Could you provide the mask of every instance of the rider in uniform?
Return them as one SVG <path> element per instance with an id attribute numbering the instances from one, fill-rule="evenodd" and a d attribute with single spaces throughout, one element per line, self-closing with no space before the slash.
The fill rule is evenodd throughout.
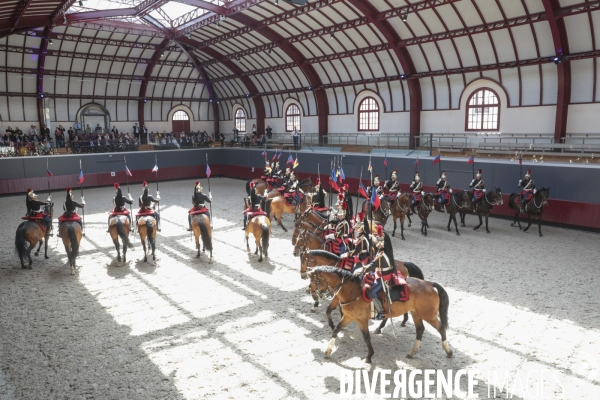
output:
<path id="1" fill-rule="evenodd" d="M 44 212 L 44 207 L 52 202 L 52 198 L 50 194 L 46 202 L 38 201 L 38 197 L 32 189 L 28 189 L 27 192 L 26 204 L 27 206 L 27 216 L 31 217 L 35 217 L 39 214 L 43 215 L 41 220 L 45 225 L 47 230 L 52 228 L 52 220 L 50 216 Z"/>
<path id="2" fill-rule="evenodd" d="M 292 203 L 297 206 L 299 206 L 302 201 L 299 192 L 303 194 L 304 193 L 300 187 L 298 186 L 299 182 L 293 171 L 290 174 L 290 179 L 288 183 L 288 192 L 293 194 L 292 197 Z"/>
<path id="3" fill-rule="evenodd" d="M 420 179 L 418 171 L 416 171 L 414 177 L 412 184 L 411 182 L 410 189 L 411 189 L 413 193 L 411 205 L 411 210 L 413 214 L 417 212 L 415 212 L 415 207 L 417 206 L 420 201 L 421 193 L 423 189 L 423 185 L 420 181 Z"/>
<path id="4" fill-rule="evenodd" d="M 128 198 L 124 198 L 119 184 L 114 182 L 114 187 L 116 191 L 116 195 L 113 199 L 113 203 L 114 207 L 113 212 L 122 214 L 127 215 L 130 221 L 130 224 L 132 224 L 131 217 L 129 213 L 125 207 L 125 203 L 130 205 L 134 203 L 129 192 L 128 194 Z M 108 221 L 110 225 L 111 215 L 109 213 Z"/>
<path id="5" fill-rule="evenodd" d="M 143 192 L 141 196 L 139 196 L 138 201 L 141 212 L 153 209 L 154 203 L 158 203 L 160 200 L 160 195 L 157 190 L 157 196 L 155 200 L 150 194 L 149 196 L 147 183 L 145 180 L 142 185 L 143 189 Z M 160 233 L 161 230 L 160 225 L 160 216 L 155 210 L 153 215 L 157 222 L 157 229 Z"/>
<path id="6" fill-rule="evenodd" d="M 326 208 L 325 203 L 325 198 L 326 194 L 321 184 L 321 182 L 319 178 L 317 181 L 316 187 L 315 185 L 316 194 L 313 198 L 313 208 L 317 208 L 322 210 Z"/>
<path id="7" fill-rule="evenodd" d="M 396 198 L 399 193 L 399 183 L 397 180 L 397 170 L 393 170 L 388 181 L 385 182 L 384 189 L 385 194 L 387 195 L 390 201 L 391 202 L 395 201 Z"/>
<path id="8" fill-rule="evenodd" d="M 446 213 L 446 206 L 447 198 L 451 189 L 446 177 L 446 171 L 442 171 L 442 174 L 440 178 L 437 182 L 438 196 L 439 196 L 437 200 L 441 211 Z"/>
<path id="9" fill-rule="evenodd" d="M 246 209 L 243 213 L 243 226 L 242 230 L 246 230 L 247 221 L 248 217 L 247 214 L 250 213 L 258 212 L 262 211 L 261 205 L 266 198 L 256 193 L 255 183 L 251 181 L 250 186 L 251 190 L 250 197 L 250 207 Z"/>
<path id="10" fill-rule="evenodd" d="M 346 204 L 342 201 L 338 209 L 337 215 L 337 219 L 338 223 L 335 227 L 335 233 L 330 233 L 325 236 L 326 242 L 331 250 L 330 252 L 340 255 L 346 252 L 348 242 L 350 233 L 350 227 L 348 222 L 345 217 L 346 217 Z"/>
<path id="11" fill-rule="evenodd" d="M 367 265 L 370 259 L 370 249 L 371 245 L 368 236 L 365 231 L 365 228 L 369 229 L 369 227 L 366 223 L 363 212 L 358 212 L 356 223 L 354 225 L 354 231 L 356 238 L 349 244 L 354 250 L 350 253 L 345 253 L 340 257 L 345 258 L 353 255 L 357 256 L 357 261 L 352 266 L 352 271 L 354 271 L 358 268 L 362 268 Z M 346 260 L 346 266 L 348 263 Z"/>
<path id="12" fill-rule="evenodd" d="M 71 217 L 73 215 L 77 215 L 77 208 L 83 208 L 85 205 L 85 200 L 83 196 L 82 199 L 81 204 L 73 200 L 73 195 L 70 187 L 66 189 L 67 194 L 66 201 L 63 205 L 63 209 L 66 211 L 63 214 L 64 217 L 67 218 Z M 78 222 L 81 226 L 82 224 L 81 218 L 75 222 Z"/>
<path id="13" fill-rule="evenodd" d="M 472 199 L 473 206 L 473 210 L 475 213 L 476 209 L 476 206 L 485 191 L 484 185 L 484 181 L 481 178 L 482 171 L 483 170 L 479 169 L 475 179 L 473 179 L 469 186 L 473 189 L 473 201 Z"/>
<path id="14" fill-rule="evenodd" d="M 531 170 L 527 170 L 523 180 L 520 180 L 518 186 L 523 188 L 521 196 L 521 206 L 520 213 L 525 213 L 525 209 L 527 205 L 530 201 L 532 197 L 535 192 L 535 184 L 531 177 Z"/>
<path id="15" fill-rule="evenodd" d="M 211 203 L 212 195 L 209 191 L 209 195 L 207 196 L 203 193 L 203 189 L 199 181 L 196 181 L 194 191 L 192 197 L 192 201 L 194 206 L 191 211 L 196 211 L 205 208 L 205 203 Z M 192 214 L 188 213 L 188 222 L 189 226 L 187 231 L 191 231 L 191 222 Z M 206 214 L 210 220 L 211 217 L 210 212 L 207 211 Z M 253 185 L 253 183 L 250 184 Z"/>

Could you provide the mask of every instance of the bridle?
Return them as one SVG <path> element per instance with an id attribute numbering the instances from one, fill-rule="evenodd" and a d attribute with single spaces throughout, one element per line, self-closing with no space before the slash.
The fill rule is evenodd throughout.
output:
<path id="1" fill-rule="evenodd" d="M 319 273 L 317 272 L 313 274 L 314 277 L 316 290 L 310 292 L 311 295 L 315 295 L 320 301 L 327 300 L 329 301 L 335 298 L 345 284 L 351 280 L 345 281 L 345 277 L 342 277 L 342 282 L 337 286 L 333 288 L 330 287 L 328 281 L 324 280 L 327 286 L 326 290 L 320 291 L 319 288 L 320 286 Z M 335 293 L 332 292 L 335 291 Z"/>
<path id="2" fill-rule="evenodd" d="M 486 202 L 492 206 L 494 206 L 498 205 L 498 201 L 496 200 L 495 199 L 493 203 L 489 201 L 488 197 L 488 193 L 485 193 L 484 196 L 484 200 L 485 198 Z M 495 190 L 493 193 L 497 193 Z"/>

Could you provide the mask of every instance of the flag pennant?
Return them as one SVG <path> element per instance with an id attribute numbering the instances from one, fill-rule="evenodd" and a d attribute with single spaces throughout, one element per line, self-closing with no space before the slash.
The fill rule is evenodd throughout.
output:
<path id="1" fill-rule="evenodd" d="M 84 182 L 84 175 L 82 170 L 81 168 L 78 176 L 78 183 L 81 184 Z"/>
<path id="2" fill-rule="evenodd" d="M 126 168 L 126 175 L 131 176 L 132 176 L 132 174 L 128 168 L 129 167 L 125 166 Z"/>
<path id="3" fill-rule="evenodd" d="M 522 162 L 522 158 L 520 155 L 519 159 L 519 163 L 521 166 Z"/>
<path id="4" fill-rule="evenodd" d="M 211 174 L 211 170 L 208 164 L 206 166 L 206 174 L 207 178 L 209 178 Z"/>
<path id="5" fill-rule="evenodd" d="M 345 180 L 346 179 L 345 176 L 344 172 L 342 167 L 340 167 L 340 176 L 342 180 Z"/>
<path id="6" fill-rule="evenodd" d="M 372 191 L 370 203 L 372 204 L 376 211 L 378 209 L 380 205 L 380 201 L 377 191 L 373 186 L 371 189 Z"/>
<path id="7" fill-rule="evenodd" d="M 387 156 L 386 158 L 385 156 L 383 163 L 387 168 L 388 165 Z"/>
<path id="8" fill-rule="evenodd" d="M 336 192 L 340 192 L 338 191 L 340 190 L 334 179 L 330 179 L 332 178 L 330 176 L 329 183 L 330 181 L 330 185 Z"/>
<path id="9" fill-rule="evenodd" d="M 286 165 L 291 164 L 293 164 L 294 160 L 292 156 L 290 155 L 292 154 L 290 154 L 286 163 Z"/>
<path id="10" fill-rule="evenodd" d="M 273 162 L 277 159 L 277 155 L 276 152 L 272 159 L 272 163 Z"/>
<path id="11" fill-rule="evenodd" d="M 156 163 L 155 165 L 151 172 L 157 172 L 158 171 L 158 167 Z"/>
<path id="12" fill-rule="evenodd" d="M 433 162 L 433 164 L 438 164 L 441 160 L 439 153 L 434 159 Z"/>
<path id="13" fill-rule="evenodd" d="M 47 170 L 47 175 L 49 176 L 53 176 L 53 174 L 48 168 Z"/>
<path id="14" fill-rule="evenodd" d="M 298 158 L 296 158 L 293 164 L 293 169 L 295 169 L 299 164 Z"/>
<path id="15" fill-rule="evenodd" d="M 364 198 L 368 198 L 367 191 L 362 182 L 360 182 L 360 186 L 359 191 L 360 195 L 364 197 Z"/>
<path id="16" fill-rule="evenodd" d="M 336 181 L 337 179 L 337 172 L 335 167 L 334 170 L 333 168 L 330 176 L 330 180 Z"/>
<path id="17" fill-rule="evenodd" d="M 264 157 L 266 157 L 267 153 L 266 154 L 266 150 L 264 151 L 260 154 Z"/>
<path id="18" fill-rule="evenodd" d="M 467 164 L 473 164 L 474 162 L 474 156 L 472 156 L 467 160 Z"/>
<path id="19" fill-rule="evenodd" d="M 419 159 L 417 158 L 413 163 L 413 165 L 418 166 L 419 164 Z"/>
<path id="20" fill-rule="evenodd" d="M 372 168 L 371 161 L 369 161 L 368 171 L 371 172 L 372 172 Z"/>
<path id="21" fill-rule="evenodd" d="M 282 153 L 281 151 L 277 157 L 278 160 L 281 159 Z"/>

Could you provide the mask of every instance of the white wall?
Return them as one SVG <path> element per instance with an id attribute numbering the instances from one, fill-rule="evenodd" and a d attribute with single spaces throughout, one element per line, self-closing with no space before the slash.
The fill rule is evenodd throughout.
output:
<path id="1" fill-rule="evenodd" d="M 569 106 L 568 114 L 567 133 L 600 133 L 600 104 L 573 104 Z"/>

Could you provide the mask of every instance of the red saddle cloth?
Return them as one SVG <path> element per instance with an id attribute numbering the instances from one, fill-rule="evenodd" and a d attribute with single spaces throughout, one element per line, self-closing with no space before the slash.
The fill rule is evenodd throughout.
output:
<path id="1" fill-rule="evenodd" d="M 349 257 L 343 258 L 340 262 L 339 267 L 348 271 L 352 271 L 352 267 L 353 267 L 355 263 L 360 262 L 358 256 L 351 256 L 353 257 Z"/>
<path id="2" fill-rule="evenodd" d="M 321 213 L 325 213 L 329 212 L 329 208 L 327 207 L 322 207 L 324 208 L 318 207 L 313 207 L 313 210 L 317 211 Z"/>
<path id="3" fill-rule="evenodd" d="M 294 197 L 294 193 L 286 192 L 288 193 L 284 193 L 284 198 L 286 202 L 286 204 L 290 205 L 294 204 L 292 202 L 292 200 Z M 304 197 L 305 196 L 301 193 L 298 193 L 299 196 L 301 201 L 303 201 Z"/>
<path id="4" fill-rule="evenodd" d="M 80 216 L 77 214 L 73 214 L 69 216 L 61 215 L 58 219 L 59 223 L 68 222 L 78 222 L 82 220 L 81 216 Z"/>
<path id="5" fill-rule="evenodd" d="M 115 212 L 114 210 L 110 212 L 109 213 L 110 217 L 122 215 L 128 215 L 131 213 L 127 210 L 119 211 Z"/>
<path id="6" fill-rule="evenodd" d="M 441 199 L 442 194 L 444 194 L 445 205 L 450 205 L 450 194 L 448 190 L 442 190 L 437 192 Z"/>
<path id="7" fill-rule="evenodd" d="M 397 197 L 398 193 L 397 191 L 393 191 L 388 193 L 388 197 L 391 202 L 395 201 L 395 200 Z"/>
<path id="8" fill-rule="evenodd" d="M 383 277 L 384 281 L 389 283 L 388 289 L 390 293 L 390 298 L 392 302 L 399 301 L 403 302 L 409 300 L 409 295 L 407 283 L 403 275 L 399 271 L 395 271 L 391 274 Z M 362 298 L 367 302 L 371 302 L 370 290 L 378 279 L 380 278 L 380 274 L 367 274 L 364 278 L 362 284 Z M 383 288 L 379 290 L 385 294 L 385 289 Z"/>
<path id="9" fill-rule="evenodd" d="M 38 214 L 34 216 L 22 216 L 22 219 L 25 220 L 36 221 L 40 221 L 43 219 L 44 215 L 45 214 Z"/>
<path id="10" fill-rule="evenodd" d="M 266 212 L 265 212 L 261 210 L 260 211 L 252 212 L 247 212 L 247 215 L 248 221 L 252 219 L 253 217 L 258 216 L 267 216 Z"/>
<path id="11" fill-rule="evenodd" d="M 483 191 L 479 190 L 475 190 L 474 193 L 474 197 L 478 200 L 480 200 L 483 195 Z"/>
<path id="12" fill-rule="evenodd" d="M 145 216 L 154 216 L 155 211 L 151 209 L 147 209 L 143 210 L 141 209 L 136 213 L 136 217 Z"/>
<path id="13" fill-rule="evenodd" d="M 421 201 L 421 197 L 422 197 L 420 192 L 415 192 L 417 193 L 413 193 L 413 198 L 416 202 L 420 202 Z"/>
<path id="14" fill-rule="evenodd" d="M 531 191 L 524 191 L 522 194 L 524 197 L 525 204 L 529 204 L 533 198 L 533 192 Z M 518 202 L 516 203 L 520 204 L 521 202 L 521 198 L 519 195 L 518 200 Z"/>
<path id="15" fill-rule="evenodd" d="M 198 209 L 196 207 L 192 207 L 188 212 L 188 214 L 193 215 L 204 214 L 208 214 L 209 212 L 208 208 L 202 207 Z"/>

